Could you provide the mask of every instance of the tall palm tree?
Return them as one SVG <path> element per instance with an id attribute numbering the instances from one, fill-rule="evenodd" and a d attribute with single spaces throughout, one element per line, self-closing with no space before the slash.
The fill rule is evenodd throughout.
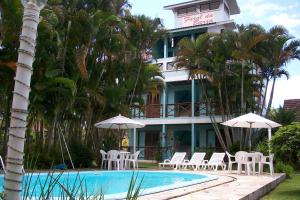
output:
<path id="1" fill-rule="evenodd" d="M 272 71 L 271 76 L 273 80 L 272 86 L 269 99 L 268 105 L 266 111 L 266 115 L 268 115 L 271 107 L 274 94 L 275 83 L 277 79 L 284 75 L 288 78 L 289 76 L 288 72 L 285 69 L 287 63 L 294 59 L 300 60 L 300 40 L 297 40 L 290 36 L 285 28 L 280 26 L 275 26 L 269 30 L 268 34 L 267 45 L 269 51 L 267 56 L 270 61 L 270 66 Z"/>
<path id="2" fill-rule="evenodd" d="M 33 71 L 32 67 L 35 50 L 35 43 L 38 23 L 39 21 L 40 8 L 36 4 L 29 2 L 24 6 L 24 12 L 22 32 L 20 38 L 20 44 L 18 61 L 14 87 L 10 127 L 8 145 L 5 180 L 4 186 L 5 192 L 5 199 L 14 199 L 18 200 L 21 199 L 21 187 L 23 171 L 23 162 L 25 138 L 25 133 L 27 126 L 27 119 L 28 111 L 30 86 L 32 71 Z"/>
<path id="3" fill-rule="evenodd" d="M 211 73 L 213 67 L 210 58 L 212 55 L 211 51 L 213 43 L 211 41 L 214 35 L 206 33 L 196 37 L 198 38 L 194 41 L 188 38 L 184 38 L 179 42 L 176 60 L 176 66 L 179 68 L 183 68 L 187 69 L 189 73 L 189 77 L 192 79 L 196 79 L 202 87 L 202 91 L 203 95 L 207 102 L 210 102 L 204 85 L 204 81 L 211 80 L 214 78 Z M 214 116 L 211 112 L 208 113 L 215 131 L 222 148 L 227 151 L 228 146 L 226 145 Z M 228 137 L 226 137 L 230 147 L 230 141 Z"/>

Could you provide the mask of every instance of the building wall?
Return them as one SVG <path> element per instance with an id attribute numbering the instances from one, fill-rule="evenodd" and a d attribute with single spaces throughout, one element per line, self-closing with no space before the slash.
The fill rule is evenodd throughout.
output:
<path id="1" fill-rule="evenodd" d="M 286 110 L 290 110 L 295 112 L 296 114 L 296 121 L 299 122 L 300 122 L 300 99 L 291 99 L 289 100 L 284 100 L 284 109 Z"/>

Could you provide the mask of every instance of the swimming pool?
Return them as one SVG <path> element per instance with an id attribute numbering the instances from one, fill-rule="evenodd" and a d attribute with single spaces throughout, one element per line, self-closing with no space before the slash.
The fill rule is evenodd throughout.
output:
<path id="1" fill-rule="evenodd" d="M 141 195 L 148 194 L 191 185 L 217 179 L 217 176 L 191 173 L 186 172 L 166 171 L 93 171 L 86 171 L 84 172 L 76 172 L 52 173 L 51 175 L 44 173 L 27 175 L 23 182 L 23 187 L 26 181 L 29 189 L 29 194 L 32 194 L 37 197 L 49 186 L 50 178 L 48 177 L 53 177 L 52 181 L 58 180 L 60 184 L 69 190 L 79 190 L 78 195 L 81 193 L 85 193 L 85 195 L 96 195 L 105 194 L 105 200 L 110 199 L 121 199 L 127 196 L 126 195 L 133 175 L 137 177 L 136 185 L 141 184 Z M 56 197 L 61 197 L 62 187 L 57 183 L 50 195 Z M 0 185 L 3 185 L 3 174 L 0 178 Z M 84 187 L 80 187 L 81 184 Z"/>

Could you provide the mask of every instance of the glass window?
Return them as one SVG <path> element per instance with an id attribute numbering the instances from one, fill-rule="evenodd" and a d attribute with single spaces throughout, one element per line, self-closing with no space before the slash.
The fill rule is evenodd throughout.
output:
<path id="1" fill-rule="evenodd" d="M 220 5 L 220 1 L 214 1 L 210 3 L 210 10 L 218 9 Z"/>
<path id="2" fill-rule="evenodd" d="M 201 11 L 205 11 L 209 10 L 209 4 L 204 4 L 200 5 L 200 11 L 203 12 Z"/>
<path id="3" fill-rule="evenodd" d="M 177 13 L 179 14 L 177 15 L 182 15 L 186 14 L 186 9 L 184 8 L 182 9 L 178 9 Z"/>
<path id="4" fill-rule="evenodd" d="M 187 8 L 187 13 L 195 13 L 196 11 L 196 7 L 191 7 Z"/>

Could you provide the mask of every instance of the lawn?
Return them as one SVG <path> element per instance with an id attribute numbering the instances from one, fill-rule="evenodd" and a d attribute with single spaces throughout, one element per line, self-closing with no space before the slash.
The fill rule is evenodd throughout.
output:
<path id="1" fill-rule="evenodd" d="M 156 163 L 139 163 L 139 169 L 157 169 L 158 168 L 158 164 Z"/>
<path id="2" fill-rule="evenodd" d="M 262 200 L 299 200 L 300 198 L 300 172 L 295 173 L 297 174 L 293 174 L 291 179 L 287 179 L 272 191 L 269 194 L 262 198 Z"/>

